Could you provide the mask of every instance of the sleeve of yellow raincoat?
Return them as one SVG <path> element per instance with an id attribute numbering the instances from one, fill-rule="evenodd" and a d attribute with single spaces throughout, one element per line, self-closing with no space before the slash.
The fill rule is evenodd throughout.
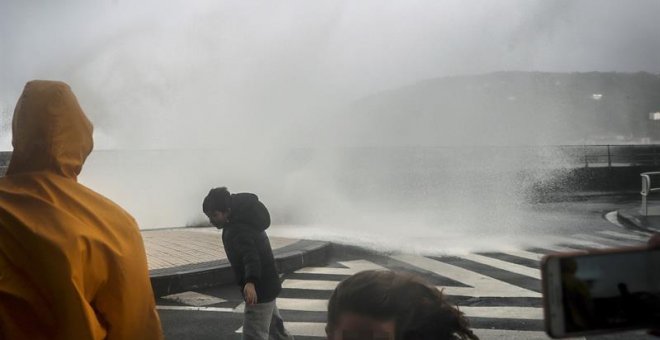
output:
<path id="1" fill-rule="evenodd" d="M 107 328 L 107 339 L 163 339 L 159 317 L 156 310 L 153 292 L 148 274 L 148 267 L 142 238 L 136 227 L 135 230 L 125 242 L 129 243 L 124 248 L 125 253 L 110 266 L 110 271 L 108 280 L 98 292 L 94 302 L 94 306 Z"/>

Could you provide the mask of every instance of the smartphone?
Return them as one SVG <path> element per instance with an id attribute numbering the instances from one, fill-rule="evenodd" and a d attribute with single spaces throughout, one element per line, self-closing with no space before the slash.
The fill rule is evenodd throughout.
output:
<path id="1" fill-rule="evenodd" d="M 546 331 L 552 338 L 560 338 L 598 334 L 637 329 L 657 327 L 660 319 L 660 249 L 636 248 L 619 248 L 608 250 L 600 250 L 593 252 L 560 253 L 545 256 L 541 263 L 543 298 Z"/>

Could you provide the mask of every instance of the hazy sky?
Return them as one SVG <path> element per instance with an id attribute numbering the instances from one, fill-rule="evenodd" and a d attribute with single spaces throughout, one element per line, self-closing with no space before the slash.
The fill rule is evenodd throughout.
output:
<path id="1" fill-rule="evenodd" d="M 203 221 L 198 202 L 211 186 L 226 185 L 233 190 L 257 191 L 280 219 L 287 205 L 304 206 L 303 213 L 318 211 L 346 220 L 358 221 L 362 207 L 341 192 L 333 179 L 341 164 L 322 152 L 300 169 L 273 151 L 243 152 L 250 147 L 260 149 L 314 143 L 317 131 L 306 126 L 327 127 L 347 103 L 375 92 L 441 76 L 506 70 L 571 71 L 646 71 L 660 74 L 660 0 L 327 0 L 229 1 L 211 0 L 0 0 L 0 149 L 10 149 L 8 125 L 14 105 L 26 81 L 37 78 L 68 81 L 95 127 L 95 148 L 233 148 L 236 155 L 221 151 L 190 153 L 184 162 L 156 154 L 153 159 L 141 155 L 93 153 L 97 160 L 86 163 L 83 180 L 129 209 L 144 227 L 180 226 L 189 221 Z M 450 188 L 437 200 L 452 211 L 438 211 L 426 216 L 434 228 L 438 221 L 457 221 L 437 230 L 442 237 L 480 226 L 492 233 L 517 234 L 501 222 L 493 229 L 491 216 L 517 216 L 518 197 L 506 197 L 521 180 L 494 175 L 474 185 L 475 193 L 466 193 L 463 174 L 459 168 L 454 176 L 443 177 Z M 367 219 L 392 224 L 424 217 L 416 210 L 396 216 L 387 215 L 400 209 L 398 199 L 390 205 L 382 204 Z M 483 209 L 474 203 L 474 197 L 484 202 Z M 473 159 L 481 169 L 480 158 Z"/>
<path id="2" fill-rule="evenodd" d="M 331 112 L 334 107 L 376 91 L 407 85 L 418 80 L 449 75 L 507 70 L 660 72 L 660 19 L 660 0 L 619 0 L 509 0 L 505 1 L 473 0 L 255 1 L 161 1 L 87 0 L 35 1 L 3 0 L 0 4 L 0 107 L 5 124 L 25 81 L 36 78 L 61 79 L 71 84 L 96 126 L 100 145 L 118 145 L 117 139 L 152 147 L 169 143 L 165 136 L 185 128 L 195 136 L 208 135 L 214 127 L 242 127 L 263 133 L 283 134 L 292 125 L 303 124 L 319 112 Z M 139 134 L 117 131 L 128 123 L 145 128 Z M 194 137 L 192 145 L 204 144 L 208 141 Z M 159 131 L 149 132 L 155 123 Z"/>

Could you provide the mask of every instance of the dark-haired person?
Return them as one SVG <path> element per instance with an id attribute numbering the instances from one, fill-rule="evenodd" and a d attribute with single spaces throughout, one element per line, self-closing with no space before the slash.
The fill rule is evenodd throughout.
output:
<path id="1" fill-rule="evenodd" d="M 326 331 L 328 340 L 364 340 L 368 339 L 389 340 L 439 340 L 462 339 L 479 339 L 469 328 L 467 319 L 457 308 L 447 302 L 442 292 L 416 275 L 382 270 L 373 270 L 358 273 L 342 281 L 335 289 L 329 301 Z"/>
<path id="2" fill-rule="evenodd" d="M 79 183 L 77 177 L 93 147 L 93 128 L 67 83 L 53 81 L 32 81 L 27 83 L 16 107 L 13 118 L 13 152 L 6 176 L 0 178 L 0 339 L 65 339 L 161 339 L 162 331 L 148 274 L 147 260 L 141 235 L 135 220 L 117 204 Z"/>
<path id="3" fill-rule="evenodd" d="M 223 229 L 222 238 L 226 253 L 245 301 L 245 306 L 243 330 L 243 338 L 248 340 L 257 339 L 294 339 L 284 328 L 283 322 L 276 304 L 276 299 L 281 290 L 281 284 L 269 240 L 265 231 L 270 225 L 270 216 L 268 210 L 255 194 L 249 193 L 230 194 L 226 187 L 212 188 L 203 201 L 203 211 L 207 216 L 212 224 L 218 228 Z"/>

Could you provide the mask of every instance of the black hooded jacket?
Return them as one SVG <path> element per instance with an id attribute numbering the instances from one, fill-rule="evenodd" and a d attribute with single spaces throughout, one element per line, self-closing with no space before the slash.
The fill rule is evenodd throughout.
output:
<path id="1" fill-rule="evenodd" d="M 242 289 L 247 282 L 254 282 L 256 290 L 258 303 L 273 301 L 279 294 L 282 289 L 270 243 L 265 231 L 270 225 L 270 215 L 263 203 L 259 201 L 257 195 L 249 193 L 231 194 L 231 214 L 223 229 L 222 239 L 228 259 L 234 271 L 237 283 Z"/>

